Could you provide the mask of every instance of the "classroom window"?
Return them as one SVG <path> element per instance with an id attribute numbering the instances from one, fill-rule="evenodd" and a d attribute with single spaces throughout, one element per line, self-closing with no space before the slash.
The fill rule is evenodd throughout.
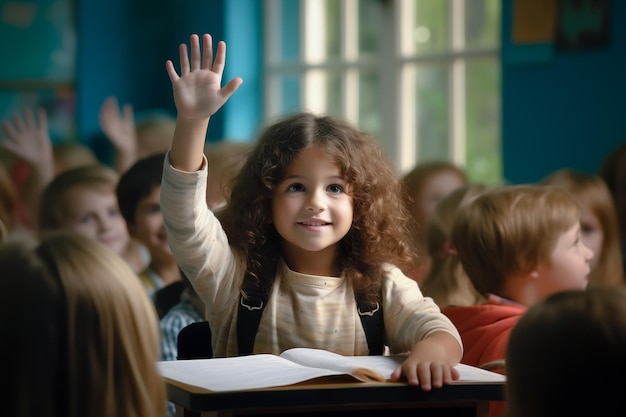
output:
<path id="1" fill-rule="evenodd" d="M 394 163 L 399 174 L 406 172 L 417 163 L 432 160 L 450 160 L 466 168 L 472 180 L 495 184 L 502 178 L 500 143 L 500 0 L 264 0 L 265 39 L 264 92 L 264 119 L 269 120 L 290 112 L 305 110 L 342 116 L 375 135 Z"/>

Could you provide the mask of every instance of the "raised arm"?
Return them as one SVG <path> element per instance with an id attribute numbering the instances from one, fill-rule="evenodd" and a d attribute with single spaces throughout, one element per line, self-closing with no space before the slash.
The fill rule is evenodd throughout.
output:
<path id="1" fill-rule="evenodd" d="M 171 60 L 166 61 L 166 69 L 172 84 L 174 99 L 177 110 L 176 127 L 170 153 L 170 162 L 172 166 L 180 170 L 189 172 L 196 171 L 202 167 L 204 143 L 210 117 L 221 107 L 244 81 L 238 77 L 233 79 L 222 88 L 221 84 L 226 54 L 226 44 L 222 41 L 218 42 L 216 55 L 213 61 L 212 37 L 207 34 L 203 34 L 203 55 L 200 51 L 200 43 L 198 35 L 193 34 L 190 38 L 191 61 L 190 62 L 186 44 L 181 44 L 179 49 L 180 69 L 180 76 L 176 71 Z"/>
<path id="2" fill-rule="evenodd" d="M 116 97 L 112 96 L 105 99 L 101 106 L 99 114 L 99 123 L 101 129 L 115 149 L 116 154 L 115 159 L 116 171 L 121 174 L 133 165 L 137 158 L 137 138 L 133 107 L 129 104 L 125 104 L 121 111 Z"/>

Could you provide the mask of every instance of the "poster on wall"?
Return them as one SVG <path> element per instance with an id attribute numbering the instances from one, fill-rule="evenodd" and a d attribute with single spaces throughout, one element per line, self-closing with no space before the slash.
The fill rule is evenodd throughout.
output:
<path id="1" fill-rule="evenodd" d="M 555 47 L 557 51 L 571 51 L 603 48 L 609 46 L 610 34 L 609 20 L 610 14 L 610 0 L 560 0 L 557 27 L 555 38 Z"/>
<path id="2" fill-rule="evenodd" d="M 15 114 L 23 114 L 26 107 L 35 111 L 40 107 L 46 109 L 51 139 L 56 142 L 73 140 L 75 136 L 75 96 L 74 92 L 76 41 L 73 0 L 58 0 L 14 1 L 0 0 L 0 50 L 0 54 L 3 58 L 3 63 L 0 67 L 0 121 L 10 120 Z M 4 134 L 0 131 L 0 141 Z"/>

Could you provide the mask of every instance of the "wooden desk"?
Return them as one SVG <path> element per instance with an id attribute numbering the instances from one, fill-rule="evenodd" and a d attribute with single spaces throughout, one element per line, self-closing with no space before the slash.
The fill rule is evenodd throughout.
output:
<path id="1" fill-rule="evenodd" d="M 322 415 L 326 417 L 366 417 L 406 416 L 469 417 L 484 416 L 488 415 L 488 404 L 490 400 L 502 400 L 504 393 L 504 383 L 470 384 L 449 385 L 428 392 L 402 383 L 364 383 L 346 382 L 346 378 L 330 377 L 319 383 L 310 382 L 287 387 L 260 389 L 244 391 L 214 392 L 180 383 L 166 378 L 168 399 L 176 404 L 177 417 L 194 417 L 252 415 L 307 416 Z"/>

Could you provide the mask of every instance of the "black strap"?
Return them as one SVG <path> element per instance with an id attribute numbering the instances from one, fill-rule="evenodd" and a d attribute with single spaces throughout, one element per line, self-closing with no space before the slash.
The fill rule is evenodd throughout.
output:
<path id="1" fill-rule="evenodd" d="M 384 335 L 384 323 L 382 306 L 380 303 L 376 303 L 373 307 L 363 309 L 358 306 L 358 312 L 366 337 L 369 351 L 369 355 L 382 355 L 384 347 L 383 341 Z"/>
<path id="2" fill-rule="evenodd" d="M 266 304 L 266 299 L 262 297 L 261 292 L 255 293 L 248 292 L 247 297 L 240 295 L 238 307 L 237 327 L 238 347 L 239 355 L 248 355 L 253 353 L 254 342 L 264 308 Z M 384 331 L 384 323 L 382 305 L 376 303 L 373 307 L 369 306 L 366 307 L 358 306 L 358 312 L 366 337 L 369 351 L 369 355 L 382 355 L 384 347 L 383 343 Z"/>
<path id="3" fill-rule="evenodd" d="M 242 293 L 239 298 L 237 324 L 238 351 L 240 355 L 249 355 L 253 353 L 254 342 L 258 329 L 265 304 L 265 300 L 258 294 L 249 295 L 245 299 Z"/>

